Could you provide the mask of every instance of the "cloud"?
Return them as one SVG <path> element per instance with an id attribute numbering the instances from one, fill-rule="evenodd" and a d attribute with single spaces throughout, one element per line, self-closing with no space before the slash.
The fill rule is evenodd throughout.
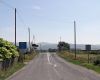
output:
<path id="1" fill-rule="evenodd" d="M 42 9 L 39 7 L 41 6 L 33 6 L 33 9 L 38 10 Z"/>

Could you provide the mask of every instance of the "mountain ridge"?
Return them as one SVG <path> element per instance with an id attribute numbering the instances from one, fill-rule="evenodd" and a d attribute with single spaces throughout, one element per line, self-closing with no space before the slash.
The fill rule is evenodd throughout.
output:
<path id="1" fill-rule="evenodd" d="M 37 48 L 40 49 L 40 48 L 44 50 L 48 50 L 49 48 L 53 49 L 57 49 L 57 45 L 59 44 L 55 43 L 43 42 L 39 42 L 41 43 L 35 43 L 40 46 Z M 77 49 L 81 50 L 85 50 L 85 44 L 76 44 L 77 48 Z M 91 45 L 91 49 L 94 50 L 100 50 L 100 45 Z M 70 48 L 73 49 L 74 49 L 74 44 L 70 43 Z M 27 41 L 27 47 L 29 47 L 29 43 Z M 19 43 L 17 41 L 17 46 L 19 46 Z M 13 44 L 14 44 L 14 43 L 13 42 Z"/>
<path id="2" fill-rule="evenodd" d="M 41 45 L 41 49 L 46 50 L 50 49 L 49 48 L 53 49 L 57 49 L 57 45 L 59 44 L 54 43 L 42 42 L 36 44 Z M 81 50 L 85 50 L 85 45 L 87 44 L 76 44 L 77 49 Z M 91 49 L 94 50 L 100 50 L 100 45 L 91 45 Z M 74 44 L 70 44 L 70 48 L 73 49 L 74 49 Z M 39 46 L 39 48 L 40 48 L 40 47 Z"/>

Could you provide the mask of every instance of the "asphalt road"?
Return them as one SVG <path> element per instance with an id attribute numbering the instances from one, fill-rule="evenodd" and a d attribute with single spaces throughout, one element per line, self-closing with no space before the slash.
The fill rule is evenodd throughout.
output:
<path id="1" fill-rule="evenodd" d="M 72 64 L 68 62 L 67 62 L 59 57 L 55 54 L 47 53 L 42 53 L 40 54 L 25 67 L 20 71 L 15 74 L 8 79 L 11 80 L 100 80 L 100 75 L 95 73 L 95 72 L 92 71 L 82 67 Z"/>

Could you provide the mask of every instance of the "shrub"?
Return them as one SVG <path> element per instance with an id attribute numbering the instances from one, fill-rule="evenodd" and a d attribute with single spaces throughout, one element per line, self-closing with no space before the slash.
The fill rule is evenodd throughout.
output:
<path id="1" fill-rule="evenodd" d="M 0 58 L 4 59 L 9 58 L 13 57 L 12 56 L 16 57 L 20 55 L 19 54 L 16 47 L 10 42 L 7 41 L 2 39 L 1 37 L 0 39 Z"/>
<path id="2" fill-rule="evenodd" d="M 100 56 L 96 57 L 96 59 L 94 61 L 94 65 L 100 65 Z"/>
<path id="3" fill-rule="evenodd" d="M 91 51 L 90 54 L 100 54 L 100 51 Z"/>
<path id="4" fill-rule="evenodd" d="M 1 37 L 0 39 L 0 61 L 2 61 L 2 69 L 6 70 L 9 66 L 10 65 L 12 65 L 14 61 L 14 58 L 19 56 L 19 54 L 17 50 L 16 45 L 15 47 L 12 43 L 2 39 Z"/>

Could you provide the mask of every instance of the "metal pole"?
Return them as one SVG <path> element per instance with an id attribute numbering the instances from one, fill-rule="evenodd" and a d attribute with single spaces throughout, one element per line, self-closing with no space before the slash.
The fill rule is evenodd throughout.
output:
<path id="1" fill-rule="evenodd" d="M 33 34 L 33 44 L 35 44 L 35 36 Z"/>
<path id="2" fill-rule="evenodd" d="M 61 41 L 61 35 L 60 37 L 60 43 Z"/>
<path id="3" fill-rule="evenodd" d="M 42 48 L 40 43 L 40 51 L 42 54 Z"/>
<path id="4" fill-rule="evenodd" d="M 29 52 L 31 48 L 30 43 L 30 28 L 28 28 L 29 38 Z"/>
<path id="5" fill-rule="evenodd" d="M 35 36 L 33 35 L 32 45 L 33 44 L 35 44 Z M 35 51 L 35 46 L 32 46 L 34 53 Z"/>
<path id="6" fill-rule="evenodd" d="M 76 22 L 74 20 L 74 42 L 75 54 L 75 60 L 76 58 Z"/>
<path id="7" fill-rule="evenodd" d="M 16 45 L 16 7 L 15 9 L 15 47 Z"/>
<path id="8" fill-rule="evenodd" d="M 88 51 L 88 64 L 89 62 L 89 57 L 90 59 L 89 55 L 90 51 Z"/>

